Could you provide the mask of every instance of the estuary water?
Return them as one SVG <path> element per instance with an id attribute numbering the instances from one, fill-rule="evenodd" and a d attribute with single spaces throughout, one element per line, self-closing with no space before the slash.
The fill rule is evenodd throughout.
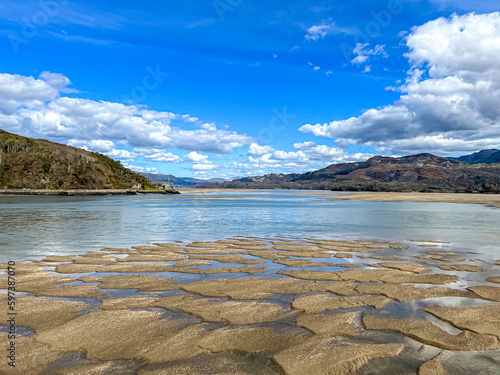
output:
<path id="1" fill-rule="evenodd" d="M 53 196 L 0 196 L 0 262 L 11 260 L 39 260 L 49 255 L 77 254 L 106 247 L 126 247 L 158 242 L 205 240 L 216 240 L 236 236 L 276 237 L 281 235 L 289 236 L 337 239 L 375 239 L 399 241 L 419 240 L 449 242 L 454 249 L 479 253 L 484 260 L 490 261 L 500 258 L 500 209 L 471 204 L 341 201 L 326 198 L 336 193 L 312 195 L 309 191 L 278 191 L 220 192 L 205 194 L 183 194 L 179 196 L 152 195 L 132 196 L 65 197 Z"/>

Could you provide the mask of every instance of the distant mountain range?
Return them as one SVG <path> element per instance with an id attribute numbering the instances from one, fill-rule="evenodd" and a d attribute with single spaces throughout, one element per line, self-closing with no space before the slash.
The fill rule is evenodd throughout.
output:
<path id="1" fill-rule="evenodd" d="M 128 188 L 137 183 L 148 185 L 152 184 L 148 179 L 122 166 L 120 162 L 112 159 L 102 154 L 44 140 L 24 137 L 0 130 L 0 188 L 61 189 L 89 189 Z"/>
<path id="2" fill-rule="evenodd" d="M 490 149 L 488 150 L 484 150 L 474 153 L 470 155 L 463 156 L 456 158 L 457 160 L 468 163 L 473 164 L 477 164 L 482 163 L 487 164 L 500 163 L 500 150 L 494 149 Z"/>
<path id="3" fill-rule="evenodd" d="M 206 187 L 211 188 L 245 188 L 322 189 L 346 191 L 390 191 L 483 192 L 500 193 L 500 151 L 495 149 L 482 151 L 456 158 L 448 158 L 427 154 L 421 154 L 402 157 L 390 157 L 376 156 L 363 162 L 333 164 L 325 168 L 301 174 L 273 174 L 235 179 L 231 181 L 222 179 L 205 180 L 193 178 L 181 178 L 166 174 L 136 173 L 126 168 L 119 162 L 99 153 L 84 150 L 44 140 L 38 140 L 9 133 L 0 129 L 0 188 L 63 189 L 85 189 L 128 188 L 137 183 L 148 185 L 170 181 L 178 188 Z"/>
<path id="4" fill-rule="evenodd" d="M 494 164 L 499 150 L 486 150 L 478 153 L 457 158 L 449 158 L 441 157 L 430 154 L 421 154 L 402 157 L 389 157 L 377 156 L 363 162 L 333 164 L 325 168 L 301 174 L 273 174 L 236 179 L 230 182 L 206 184 L 202 187 L 217 188 L 252 188 L 261 189 L 265 188 L 302 189 L 323 189 L 343 191 L 410 191 L 433 192 L 485 192 L 500 193 L 500 164 Z M 468 163 L 461 160 L 472 160 Z"/>

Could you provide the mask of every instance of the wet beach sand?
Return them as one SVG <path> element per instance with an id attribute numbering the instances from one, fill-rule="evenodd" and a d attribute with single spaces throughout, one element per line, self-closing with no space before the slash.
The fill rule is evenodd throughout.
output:
<path id="1" fill-rule="evenodd" d="M 355 192 L 351 193 L 340 193 L 328 199 L 359 201 L 403 202 L 432 202 L 451 203 L 474 204 L 481 204 L 491 207 L 500 208 L 500 194 L 479 194 L 445 193 L 407 193 L 385 192 Z"/>
<path id="2" fill-rule="evenodd" d="M 500 208 L 500 194 L 483 194 L 461 193 L 415 193 L 383 192 L 337 192 L 326 190 L 302 190 L 300 191 L 293 191 L 298 194 L 322 196 L 327 199 L 357 201 L 401 202 L 425 202 L 471 204 L 481 204 L 489 207 Z M 251 194 L 245 196 L 220 193 L 250 193 L 271 191 L 275 192 L 277 190 L 237 189 L 193 189 L 180 189 L 181 194 L 193 194 L 198 198 L 218 198 L 255 197 Z M 135 199 L 165 199 L 188 198 L 194 198 L 187 196 L 165 196 L 167 197 L 140 198 Z M 289 190 L 282 190 L 285 194 Z"/>
<path id="3" fill-rule="evenodd" d="M 288 374 L 292 375 L 329 374 L 421 374 L 498 374 L 500 369 L 500 260 L 491 261 L 473 251 L 456 250 L 448 243 L 411 238 L 403 243 L 375 241 L 348 241 L 278 236 L 274 238 L 236 237 L 210 242 L 148 244 L 129 248 L 108 248 L 79 255 L 49 256 L 39 262 L 16 262 L 17 364 L 15 369 L 9 368 L 5 360 L 0 362 L 0 374 L 141 374 Z M 7 316 L 7 295 L 0 294 L 0 314 Z M 2 343 L 7 343 L 7 325 L 1 325 Z M 6 285 L 6 264 L 2 264 L 2 285 Z"/>

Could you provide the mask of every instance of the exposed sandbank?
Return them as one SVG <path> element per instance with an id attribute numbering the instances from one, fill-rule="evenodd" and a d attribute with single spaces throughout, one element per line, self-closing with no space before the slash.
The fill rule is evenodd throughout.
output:
<path id="1" fill-rule="evenodd" d="M 327 199 L 361 201 L 401 202 L 433 202 L 450 203 L 473 204 L 481 204 L 490 207 L 500 208 L 500 194 L 477 194 L 455 193 L 410 193 L 388 192 L 355 192 L 351 193 L 341 193 L 337 195 L 325 198 Z"/>
<path id="2" fill-rule="evenodd" d="M 414 372 L 445 374 L 455 354 L 483 350 L 482 358 L 498 357 L 500 346 L 500 287 L 491 285 L 499 281 L 499 262 L 481 267 L 457 261 L 462 258 L 469 263 L 471 254 L 459 252 L 453 249 L 430 252 L 416 243 L 400 244 L 395 242 L 281 238 L 277 239 L 235 237 L 219 241 L 199 241 L 188 244 L 170 243 L 116 249 L 108 248 L 76 256 L 49 256 L 40 262 L 19 262 L 16 266 L 16 291 L 31 293 L 17 298 L 18 325 L 32 328 L 33 336 L 20 334 L 18 342 L 23 361 L 16 372 L 9 371 L 4 360 L 0 364 L 0 372 L 39 375 L 49 372 L 60 374 L 112 373 L 165 374 L 353 374 L 366 372 L 377 357 L 404 364 Z M 6 315 L 6 295 L 0 295 L 0 314 Z M 80 359 L 75 364 L 65 358 L 79 352 Z M 488 364 L 478 362 L 475 366 L 479 370 Z M 418 351 L 420 343 L 431 350 Z M 347 257 L 350 263 L 336 263 Z M 439 355 L 440 350 L 446 350 L 446 355 Z M 440 263 L 452 259 L 455 263 Z"/>

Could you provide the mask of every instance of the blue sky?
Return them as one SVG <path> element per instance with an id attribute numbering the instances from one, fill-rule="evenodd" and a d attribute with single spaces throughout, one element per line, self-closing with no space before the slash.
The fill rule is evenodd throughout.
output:
<path id="1" fill-rule="evenodd" d="M 5 0 L 0 5 L 0 128 L 24 135 L 48 139 L 105 153 L 134 169 L 205 178 L 242 176 L 274 172 L 302 172 L 338 162 L 363 160 L 374 154 L 399 155 L 420 152 L 456 155 L 499 146 L 499 117 L 493 100 L 499 93 L 499 23 L 498 7 L 487 1 L 408 0 L 374 1 L 259 1 L 255 0 L 177 1 L 85 1 L 47 0 L 22 2 Z"/>

